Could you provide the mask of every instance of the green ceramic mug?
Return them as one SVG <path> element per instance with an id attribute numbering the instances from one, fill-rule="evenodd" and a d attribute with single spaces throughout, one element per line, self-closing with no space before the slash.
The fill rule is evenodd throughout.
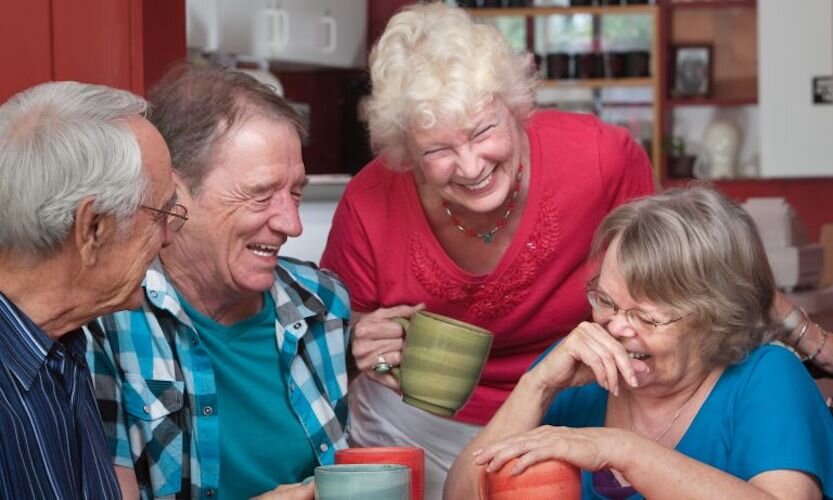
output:
<path id="1" fill-rule="evenodd" d="M 396 319 L 406 330 L 401 366 L 392 372 L 399 379 L 404 402 L 429 412 L 442 416 L 452 416 L 467 402 L 478 382 L 491 348 L 493 337 L 492 333 L 482 328 L 434 313 L 419 311 L 408 320 L 404 318 Z"/>

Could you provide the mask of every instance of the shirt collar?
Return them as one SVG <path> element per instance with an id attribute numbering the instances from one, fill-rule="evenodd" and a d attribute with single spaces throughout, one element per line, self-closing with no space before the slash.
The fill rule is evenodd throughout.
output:
<path id="1" fill-rule="evenodd" d="M 276 316 L 280 324 L 287 325 L 309 318 L 319 316 L 323 317 L 327 312 L 327 308 L 319 296 L 295 278 L 279 264 L 275 269 L 276 278 L 270 291 L 276 306 Z M 170 311 L 179 317 L 185 316 L 175 290 L 165 274 L 161 261 L 157 258 L 151 263 L 143 281 L 143 286 L 148 300 L 156 307 Z"/>
<path id="2" fill-rule="evenodd" d="M 8 369 L 21 383 L 28 391 L 55 342 L 24 313 L 0 292 L 0 348 L 0 363 Z"/>

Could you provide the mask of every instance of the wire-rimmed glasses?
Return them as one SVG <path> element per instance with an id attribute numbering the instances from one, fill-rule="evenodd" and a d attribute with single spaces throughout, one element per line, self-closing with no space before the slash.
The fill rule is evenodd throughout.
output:
<path id="1" fill-rule="evenodd" d="M 652 330 L 660 327 L 669 325 L 683 319 L 684 315 L 665 321 L 659 321 L 655 319 L 648 313 L 638 308 L 622 309 L 606 294 L 596 288 L 599 279 L 596 278 L 587 283 L 586 294 L 589 302 L 599 320 L 606 321 L 610 319 L 620 311 L 624 314 L 627 321 L 633 329 L 645 329 Z"/>
<path id="2" fill-rule="evenodd" d="M 156 213 L 159 217 L 164 216 L 167 229 L 172 232 L 178 232 L 188 219 L 188 211 L 186 207 L 180 204 L 175 204 L 168 210 L 159 209 L 142 204 L 141 207 Z"/>

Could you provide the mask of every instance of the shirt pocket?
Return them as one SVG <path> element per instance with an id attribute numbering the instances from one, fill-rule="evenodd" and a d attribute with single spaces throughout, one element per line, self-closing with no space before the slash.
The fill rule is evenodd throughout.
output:
<path id="1" fill-rule="evenodd" d="M 128 415 L 129 437 L 137 479 L 141 488 L 151 488 L 154 498 L 174 494 L 181 491 L 183 458 L 183 436 L 182 413 L 184 394 L 184 383 L 180 381 L 145 379 L 139 375 L 126 373 L 125 378 L 124 394 L 125 408 Z"/>

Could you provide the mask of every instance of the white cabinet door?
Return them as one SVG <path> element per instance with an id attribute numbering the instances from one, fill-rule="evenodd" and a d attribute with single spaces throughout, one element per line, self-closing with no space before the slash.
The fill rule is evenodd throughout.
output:
<path id="1" fill-rule="evenodd" d="M 366 56 L 367 0 L 188 0 L 188 46 L 210 51 L 216 51 L 283 62 L 338 67 L 364 67 Z"/>
<path id="2" fill-rule="evenodd" d="M 833 0 L 806 0 L 796 1 L 774 0 L 758 0 L 759 87 L 761 159 L 761 176 L 766 177 L 810 177 L 833 176 L 833 104 L 813 104 L 813 77 L 833 76 Z"/>

